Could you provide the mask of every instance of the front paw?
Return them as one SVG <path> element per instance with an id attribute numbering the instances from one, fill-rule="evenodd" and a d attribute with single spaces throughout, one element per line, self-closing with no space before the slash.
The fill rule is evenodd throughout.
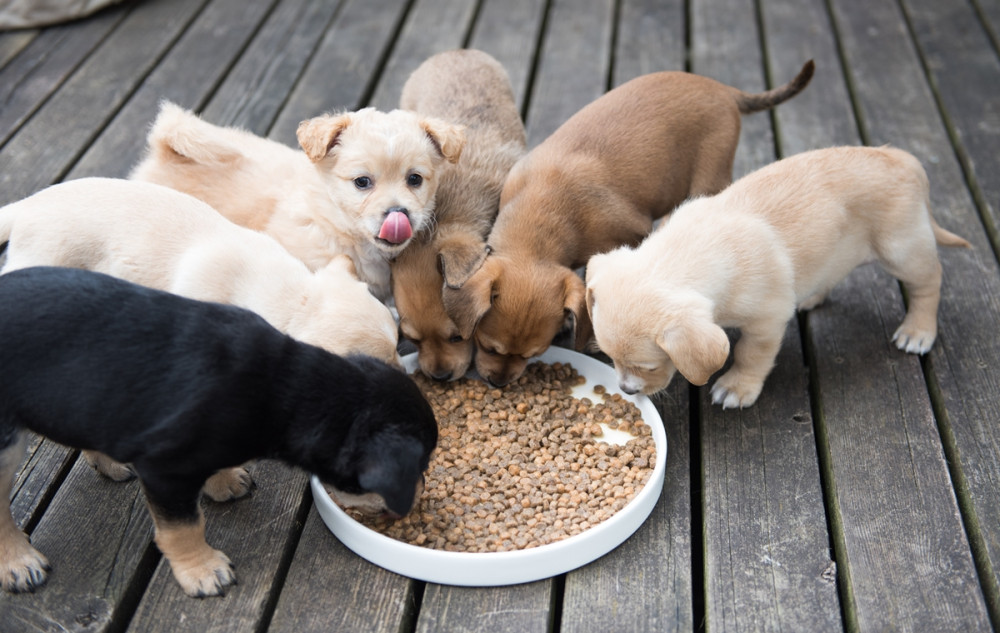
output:
<path id="1" fill-rule="evenodd" d="M 904 321 L 894 334 L 892 340 L 900 350 L 913 354 L 925 354 L 929 352 L 936 338 L 936 331 L 922 330 L 911 326 Z"/>
<path id="2" fill-rule="evenodd" d="M 131 467 L 116 461 L 104 454 L 94 451 L 84 450 L 82 454 L 87 463 L 98 472 L 114 481 L 121 482 L 127 481 L 135 477 L 135 474 Z"/>
<path id="3" fill-rule="evenodd" d="M 241 467 L 223 469 L 216 473 L 208 479 L 203 487 L 203 491 L 212 501 L 222 502 L 242 497 L 249 493 L 253 486 L 253 479 L 247 470 Z"/>
<path id="4" fill-rule="evenodd" d="M 220 551 L 207 547 L 195 561 L 187 560 L 180 562 L 169 561 L 175 578 L 188 596 L 199 598 L 225 595 L 225 587 L 237 584 L 233 565 L 228 557 Z"/>
<path id="5" fill-rule="evenodd" d="M 721 405 L 723 409 L 732 408 L 744 408 L 753 405 L 759 396 L 763 386 L 763 381 L 748 378 L 730 369 L 716 381 L 711 390 L 712 402 Z"/>
<path id="6" fill-rule="evenodd" d="M 47 573 L 51 567 L 45 556 L 35 549 L 23 535 L 14 538 L 11 543 L 0 544 L 0 583 L 6 591 L 14 593 L 31 592 L 36 588 L 42 586 L 47 581 Z"/>

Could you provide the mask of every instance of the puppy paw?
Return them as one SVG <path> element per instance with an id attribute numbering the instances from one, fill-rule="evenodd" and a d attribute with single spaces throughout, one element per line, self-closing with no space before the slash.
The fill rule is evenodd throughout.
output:
<path id="1" fill-rule="evenodd" d="M 764 382 L 749 380 L 735 373 L 731 370 L 719 378 L 711 389 L 712 403 L 721 405 L 723 409 L 732 408 L 744 408 L 753 405 L 759 396 Z"/>
<path id="2" fill-rule="evenodd" d="M 87 450 L 82 453 L 84 458 L 88 464 L 98 472 L 114 481 L 121 482 L 127 481 L 135 477 L 135 473 L 129 465 L 120 463 L 101 453 Z"/>
<path id="3" fill-rule="evenodd" d="M 221 551 L 206 547 L 195 560 L 186 559 L 182 562 L 169 561 L 174 575 L 184 592 L 191 597 L 201 598 L 225 595 L 225 587 L 237 584 L 233 566 L 229 558 Z"/>
<path id="4" fill-rule="evenodd" d="M 249 493 L 253 486 L 253 479 L 247 470 L 241 467 L 223 469 L 210 477 L 203 487 L 203 492 L 214 501 L 223 502 L 242 497 Z"/>
<path id="5" fill-rule="evenodd" d="M 896 331 L 891 339 L 899 349 L 908 353 L 919 354 L 925 354 L 930 350 L 936 338 L 936 332 L 922 331 L 918 329 L 908 328 L 905 322 Z"/>
<path id="6" fill-rule="evenodd" d="M 0 544 L 0 583 L 6 591 L 14 593 L 31 592 L 36 588 L 41 586 L 46 582 L 47 574 L 51 567 L 46 557 L 35 549 L 22 534 L 20 538 L 16 537 L 10 543 Z"/>

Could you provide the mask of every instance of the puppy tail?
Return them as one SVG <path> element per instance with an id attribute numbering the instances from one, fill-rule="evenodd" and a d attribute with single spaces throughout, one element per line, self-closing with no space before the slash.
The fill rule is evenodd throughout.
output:
<path id="1" fill-rule="evenodd" d="M 932 217 L 931 222 L 933 232 L 937 244 L 943 246 L 953 247 L 972 248 L 970 243 L 963 238 L 941 227 Z"/>
<path id="2" fill-rule="evenodd" d="M 814 73 L 815 65 L 813 60 L 809 60 L 804 65 L 796 77 L 789 82 L 777 88 L 760 93 L 752 94 L 736 90 L 737 94 L 736 101 L 741 114 L 748 114 L 765 110 L 772 108 L 793 97 L 803 90 L 809 83 Z"/>
<path id="3" fill-rule="evenodd" d="M 147 137 L 148 150 L 163 160 L 175 162 L 180 161 L 186 162 L 191 161 L 200 164 L 227 163 L 235 160 L 241 156 L 239 150 L 231 145 L 225 135 L 220 133 L 216 126 L 206 123 L 194 113 L 168 101 L 164 101 Z"/>

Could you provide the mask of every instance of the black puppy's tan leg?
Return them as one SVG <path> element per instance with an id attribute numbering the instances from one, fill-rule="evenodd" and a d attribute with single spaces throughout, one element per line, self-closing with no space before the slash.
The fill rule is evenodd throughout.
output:
<path id="1" fill-rule="evenodd" d="M 45 583 L 50 566 L 46 558 L 31 545 L 27 537 L 17 526 L 10 511 L 0 513 L 0 583 L 6 591 L 19 592 L 31 591 Z M 14 476 L 25 452 L 26 440 L 24 433 L 19 433 L 12 443 L 0 450 L 0 492 L 4 499 L 10 499 Z"/>
<path id="2" fill-rule="evenodd" d="M 83 457 L 88 464 L 98 472 L 112 480 L 120 482 L 127 481 L 135 477 L 134 471 L 127 465 L 114 460 L 100 452 L 88 450 L 82 451 Z"/>
<path id="3" fill-rule="evenodd" d="M 253 481 L 248 471 L 241 467 L 222 469 L 209 478 L 205 483 L 203 491 L 212 501 L 221 502 L 242 497 L 249 493 L 253 485 Z"/>
<path id="4" fill-rule="evenodd" d="M 176 580 L 187 595 L 194 597 L 220 596 L 225 594 L 225 587 L 234 584 L 236 580 L 232 563 L 224 553 L 209 546 L 205 539 L 205 526 L 204 517 L 200 510 L 193 521 L 170 519 L 166 518 L 151 502 L 149 507 L 155 526 L 155 542 L 169 563 Z"/>

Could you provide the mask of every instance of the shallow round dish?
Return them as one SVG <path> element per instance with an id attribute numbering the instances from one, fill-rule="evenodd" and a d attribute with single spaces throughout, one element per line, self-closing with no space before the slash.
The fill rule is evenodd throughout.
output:
<path id="1" fill-rule="evenodd" d="M 667 440 L 660 415 L 647 397 L 622 395 L 637 405 L 651 429 L 656 448 L 656 458 L 653 471 L 647 483 L 631 502 L 608 519 L 584 532 L 556 542 L 524 550 L 478 553 L 442 551 L 404 543 L 372 530 L 353 519 L 334 503 L 315 476 L 311 477 L 311 486 L 319 514 L 332 532 L 352 551 L 376 565 L 405 576 L 439 584 L 466 586 L 496 586 L 524 583 L 554 576 L 578 568 L 604 555 L 622 543 L 638 529 L 652 510 L 663 488 L 667 449 Z M 574 395 L 589 395 L 580 392 L 601 384 L 611 393 L 620 393 L 614 371 L 611 367 L 591 357 L 561 348 L 552 347 L 535 360 L 551 363 L 570 363 L 587 381 L 585 385 L 574 388 Z M 417 366 L 415 353 L 403 358 L 407 372 L 415 371 Z"/>

